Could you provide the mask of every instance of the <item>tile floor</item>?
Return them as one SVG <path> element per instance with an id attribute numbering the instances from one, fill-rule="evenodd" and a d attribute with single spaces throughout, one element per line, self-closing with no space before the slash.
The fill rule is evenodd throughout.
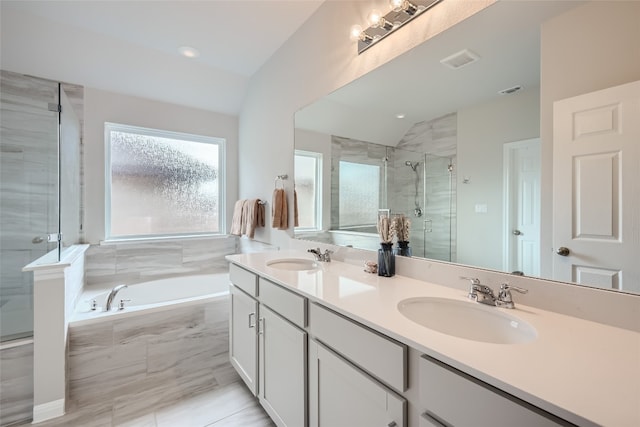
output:
<path id="1" fill-rule="evenodd" d="M 225 386 L 185 399 L 168 406 L 158 408 L 151 412 L 137 415 L 137 417 L 124 423 L 113 424 L 113 409 L 111 405 L 95 404 L 82 407 L 68 413 L 63 417 L 37 424 L 40 427 L 110 427 L 114 426 L 133 427 L 270 427 L 275 426 L 256 399 L 248 390 L 242 382 L 235 382 Z"/>

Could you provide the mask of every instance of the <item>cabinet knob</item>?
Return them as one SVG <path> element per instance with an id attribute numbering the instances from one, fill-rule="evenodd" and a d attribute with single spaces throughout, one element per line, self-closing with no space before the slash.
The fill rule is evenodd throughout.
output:
<path id="1" fill-rule="evenodd" d="M 387 427 L 397 427 L 397 423 L 395 421 L 391 421 L 393 422 L 388 423 Z"/>

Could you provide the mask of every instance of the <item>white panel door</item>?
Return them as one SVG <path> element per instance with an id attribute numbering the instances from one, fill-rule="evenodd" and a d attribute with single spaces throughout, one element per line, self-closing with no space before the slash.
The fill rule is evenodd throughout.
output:
<path id="1" fill-rule="evenodd" d="M 553 278 L 604 288 L 640 292 L 640 81 L 619 86 L 559 101 L 554 104 L 554 196 L 553 243 L 554 247 Z"/>
<path id="2" fill-rule="evenodd" d="M 506 220 L 505 239 L 506 260 L 505 270 L 512 272 L 519 271 L 528 276 L 540 276 L 540 140 L 537 138 L 505 144 L 504 150 L 505 168 L 505 214 Z"/>

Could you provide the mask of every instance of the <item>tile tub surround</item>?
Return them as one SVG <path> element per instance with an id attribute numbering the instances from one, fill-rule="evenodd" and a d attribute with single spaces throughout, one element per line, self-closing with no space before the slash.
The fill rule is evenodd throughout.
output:
<path id="1" fill-rule="evenodd" d="M 33 344 L 32 340 L 24 340 L 24 344 L 11 346 L 6 344 L 0 349 L 0 426 L 10 425 L 20 421 L 31 420 L 33 403 Z"/>
<path id="2" fill-rule="evenodd" d="M 220 236 L 220 237 L 166 240 L 162 241 L 151 241 L 123 242 L 98 245 L 91 245 L 86 255 L 86 286 L 100 285 L 113 285 L 121 283 L 137 283 L 158 278 L 196 274 L 226 272 L 229 268 L 224 256 L 238 252 L 238 238 L 234 236 Z"/>
<path id="3" fill-rule="evenodd" d="M 631 329 L 640 305 L 640 295 L 620 296 L 624 301 L 617 300 L 618 295 L 610 292 L 609 296 L 619 302 L 608 306 L 626 314 L 628 329 L 543 309 L 536 305 L 527 305 L 524 298 L 516 300 L 516 309 L 507 313 L 529 323 L 536 328 L 538 335 L 534 341 L 516 345 L 493 344 L 462 339 L 437 332 L 413 322 L 402 315 L 397 308 L 399 301 L 414 297 L 439 297 L 474 304 L 466 298 L 467 290 L 448 285 L 447 281 L 419 280 L 402 275 L 402 269 L 391 279 L 363 273 L 361 261 L 359 265 L 337 261 L 322 264 L 315 273 L 278 270 L 267 266 L 267 262 L 275 258 L 310 258 L 307 253 L 296 251 L 283 251 L 279 253 L 247 254 L 228 256 L 230 261 L 257 274 L 361 323 L 413 348 L 570 422 L 582 426 L 640 426 L 640 415 L 637 404 L 640 397 L 640 330 Z M 567 303 L 567 298 L 588 299 L 592 290 L 574 288 L 569 295 L 563 295 L 558 289 L 554 296 Z M 459 266 L 448 274 L 450 281 L 466 271 Z M 529 293 L 544 292 L 544 287 L 531 286 Z M 435 264 L 419 262 L 420 267 L 438 268 Z M 525 279 L 528 284 L 535 285 L 534 279 Z M 609 300 L 601 300 L 601 304 L 609 304 Z"/>
<path id="4" fill-rule="evenodd" d="M 104 411 L 112 411 L 114 425 L 126 422 L 155 408 L 168 405 L 182 399 L 238 381 L 238 377 L 228 361 L 228 295 L 212 302 L 97 323 L 84 326 L 69 325 L 69 349 L 67 362 L 68 376 L 68 411 L 74 412 L 88 406 L 109 407 Z"/>

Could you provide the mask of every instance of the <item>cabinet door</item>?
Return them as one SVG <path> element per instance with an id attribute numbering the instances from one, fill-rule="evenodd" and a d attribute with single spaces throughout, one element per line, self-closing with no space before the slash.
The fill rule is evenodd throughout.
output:
<path id="1" fill-rule="evenodd" d="M 257 395 L 258 387 L 256 374 L 257 372 L 257 346 L 258 342 L 257 329 L 256 325 L 258 312 L 258 302 L 235 286 L 230 287 L 231 304 L 229 328 L 230 350 L 230 357 L 231 363 L 254 395 Z"/>
<path id="2" fill-rule="evenodd" d="M 331 351 L 315 341 L 309 340 L 310 408 L 310 427 L 368 427 L 372 426 L 389 427 L 406 427 L 406 400 L 381 384 Z"/>
<path id="3" fill-rule="evenodd" d="M 260 310 L 259 334 L 260 366 L 260 387 L 259 398 L 262 405 L 278 426 L 303 427 L 307 425 L 307 375 L 306 332 L 293 325 L 262 304 Z"/>

